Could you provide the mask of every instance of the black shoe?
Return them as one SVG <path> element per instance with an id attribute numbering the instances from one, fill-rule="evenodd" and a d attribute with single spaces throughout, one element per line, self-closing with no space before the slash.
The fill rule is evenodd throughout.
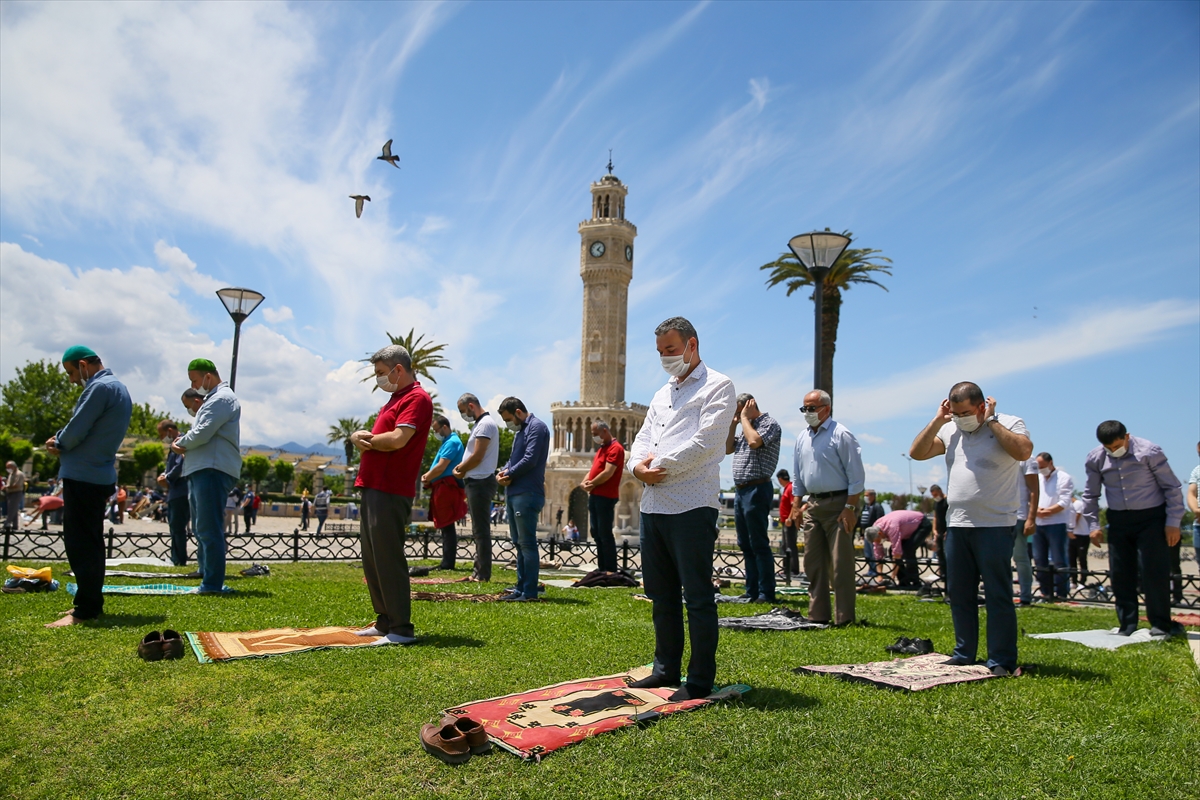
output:
<path id="1" fill-rule="evenodd" d="M 774 597 L 764 594 L 757 596 L 753 602 L 758 603 L 768 603 L 773 604 L 775 601 Z"/>
<path id="2" fill-rule="evenodd" d="M 1170 628 L 1166 630 L 1156 627 L 1151 627 L 1150 634 L 1153 637 L 1163 636 L 1169 638 L 1176 636 L 1186 635 L 1186 628 L 1180 623 L 1176 622 L 1172 622 Z"/>
<path id="3" fill-rule="evenodd" d="M 912 655 L 925 655 L 934 652 L 934 647 L 931 639 L 912 639 L 908 647 L 899 652 Z"/>
<path id="4" fill-rule="evenodd" d="M 963 658 L 965 657 L 953 656 L 946 660 L 943 664 L 950 666 L 967 666 L 975 664 L 974 660 Z"/>
<path id="5" fill-rule="evenodd" d="M 684 702 L 689 700 L 707 698 L 711 693 L 711 689 L 705 690 L 692 684 L 687 683 L 672 694 L 668 699 L 671 702 Z"/>
<path id="6" fill-rule="evenodd" d="M 203 573 L 198 570 L 196 570 L 184 576 L 185 578 L 194 579 L 198 579 L 203 578 Z"/>
<path id="7" fill-rule="evenodd" d="M 1136 632 L 1137 628 L 1133 627 L 1122 628 L 1117 631 L 1117 635 L 1125 636 L 1127 637 L 1131 635 Z"/>
<path id="8" fill-rule="evenodd" d="M 636 688 L 649 689 L 669 687 L 676 687 L 680 683 L 679 679 L 669 680 L 662 676 L 652 674 L 647 677 L 628 684 L 629 688 Z"/>
<path id="9" fill-rule="evenodd" d="M 743 594 L 736 597 L 735 599 L 742 600 L 748 602 L 752 602 L 755 600 L 755 596 L 747 593 L 743 593 Z"/>
<path id="10" fill-rule="evenodd" d="M 991 675 L 998 677 L 1012 677 L 1013 673 L 1002 666 L 998 665 L 991 668 Z"/>
<path id="11" fill-rule="evenodd" d="M 913 640 L 907 637 L 901 636 L 891 645 L 886 646 L 885 651 L 893 653 L 900 653 L 904 652 L 904 649 L 912 644 Z"/>

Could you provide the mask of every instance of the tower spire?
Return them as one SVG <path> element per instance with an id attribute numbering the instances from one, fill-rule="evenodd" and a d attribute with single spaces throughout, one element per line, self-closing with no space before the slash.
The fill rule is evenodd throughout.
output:
<path id="1" fill-rule="evenodd" d="M 609 149 L 609 158 L 607 166 L 607 170 L 609 175 L 613 174 L 612 152 L 612 149 Z"/>

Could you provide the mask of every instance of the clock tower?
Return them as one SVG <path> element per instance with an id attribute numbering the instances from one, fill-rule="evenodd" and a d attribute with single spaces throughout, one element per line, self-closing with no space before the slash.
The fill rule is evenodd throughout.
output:
<path id="1" fill-rule="evenodd" d="M 588 530 L 587 495 L 578 485 L 589 471 L 595 450 L 589 426 L 597 419 L 607 422 L 613 435 L 627 451 L 645 419 L 647 406 L 625 403 L 626 336 L 628 289 L 633 273 L 635 226 L 624 218 L 628 188 L 613 173 L 610 159 L 607 174 L 591 185 L 591 218 L 580 223 L 580 270 L 583 286 L 579 400 L 552 404 L 553 426 L 553 448 L 548 460 L 546 523 L 555 526 L 558 509 L 564 509 L 564 519 L 573 519 L 582 533 Z M 642 486 L 626 471 L 619 478 L 621 485 L 614 527 L 618 533 L 635 529 Z"/>

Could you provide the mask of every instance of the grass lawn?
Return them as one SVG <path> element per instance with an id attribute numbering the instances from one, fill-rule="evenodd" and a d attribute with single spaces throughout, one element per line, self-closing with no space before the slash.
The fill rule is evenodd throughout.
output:
<path id="1" fill-rule="evenodd" d="M 140 637 L 150 629 L 221 630 L 360 624 L 372 618 L 360 570 L 342 563 L 272 565 L 271 577 L 230 581 L 240 592 L 232 597 L 107 597 L 108 615 L 98 624 L 51 631 L 41 626 L 70 605 L 67 594 L 0 596 L 1 795 L 16 797 L 236 797 L 623 798 L 875 798 L 906 797 L 1059 798 L 1200 798 L 1200 680 L 1185 642 L 1146 643 L 1107 653 L 1067 642 L 1021 639 L 1021 661 L 1038 665 L 1033 675 L 905 693 L 790 672 L 793 666 L 885 659 L 883 647 L 902 635 L 930 637 L 942 653 L 953 645 L 948 606 L 902 597 L 859 598 L 859 616 L 870 624 L 847 629 L 788 633 L 722 632 L 718 681 L 756 687 L 745 700 L 589 739 L 532 764 L 500 751 L 451 768 L 422 752 L 417 730 L 445 707 L 572 679 L 615 673 L 650 661 L 654 647 L 649 604 L 630 599 L 635 590 L 551 590 L 542 604 L 413 603 L 419 645 L 302 654 L 200 666 L 190 651 L 181 661 L 144 663 L 134 653 Z M 1112 610 L 1045 607 L 1018 611 L 1020 627 L 1028 633 L 1113 626 Z M 758 614 L 765 606 L 725 606 L 722 615 Z"/>

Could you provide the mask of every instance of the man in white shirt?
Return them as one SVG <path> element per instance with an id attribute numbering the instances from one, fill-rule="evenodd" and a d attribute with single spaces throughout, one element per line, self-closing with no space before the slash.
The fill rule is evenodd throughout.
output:
<path id="1" fill-rule="evenodd" d="M 458 409 L 463 420 L 472 425 L 463 460 L 453 470 L 454 477 L 464 481 L 475 544 L 475 558 L 471 581 L 490 582 L 492 561 L 491 511 L 497 487 L 495 474 L 499 455 L 499 428 L 493 416 L 481 406 L 476 395 L 465 392 L 458 400 Z"/>
<path id="2" fill-rule="evenodd" d="M 724 443 L 736 406 L 736 394 L 731 379 L 703 365 L 698 353 L 698 336 L 692 324 L 682 317 L 672 317 L 655 328 L 656 344 L 664 370 L 672 376 L 653 398 L 644 423 L 631 448 L 628 460 L 632 474 L 646 486 L 641 499 L 641 553 L 644 586 L 653 606 L 656 648 L 652 675 L 631 685 L 638 689 L 679 685 L 684 644 L 683 601 L 687 603 L 691 654 L 685 684 L 670 697 L 675 702 L 707 696 L 714 687 L 718 638 L 717 612 L 712 583 L 712 566 L 717 530 L 720 484 L 719 465 L 725 453 Z"/>
<path id="3" fill-rule="evenodd" d="M 1012 675 L 1017 665 L 1017 623 L 1013 605 L 1011 562 L 1013 528 L 1017 521 L 1019 463 L 1031 456 L 1033 446 L 1022 418 L 996 412 L 996 402 L 972 382 L 961 382 L 952 387 L 948 399 L 942 401 L 932 421 L 917 436 L 910 449 L 910 457 L 922 461 L 945 453 L 949 478 L 947 496 L 949 504 L 948 535 L 946 545 L 948 590 L 957 645 L 948 663 L 962 666 L 976 662 L 979 629 L 977 591 L 982 577 L 987 609 L 987 665 L 996 676 Z M 953 429 L 945 428 L 953 420 Z"/>
<path id="4" fill-rule="evenodd" d="M 1071 526 L 1068 559 L 1071 570 L 1072 589 L 1080 589 L 1086 586 L 1088 574 L 1088 552 L 1091 542 L 1090 535 L 1093 529 L 1092 523 L 1084 514 L 1084 504 L 1082 500 L 1077 498 L 1072 503 L 1070 512 L 1073 522 Z"/>
<path id="5" fill-rule="evenodd" d="M 1036 509 L 1039 503 L 1040 495 L 1038 469 L 1036 459 L 1026 459 L 1019 466 L 1019 483 L 1020 504 L 1017 521 L 1013 531 L 1013 550 L 1012 559 L 1016 567 L 1020 595 L 1019 606 L 1026 607 L 1032 605 L 1032 587 L 1033 575 L 1030 548 L 1030 543 L 1036 527 L 1036 514 L 1030 514 L 1031 505 Z"/>
<path id="6" fill-rule="evenodd" d="M 1040 496 L 1036 516 L 1037 520 L 1033 543 L 1033 553 L 1042 601 L 1066 601 L 1069 596 L 1068 544 L 1068 521 L 1071 515 L 1074 488 L 1072 476 L 1056 468 L 1050 453 L 1042 452 L 1037 457 Z"/>

